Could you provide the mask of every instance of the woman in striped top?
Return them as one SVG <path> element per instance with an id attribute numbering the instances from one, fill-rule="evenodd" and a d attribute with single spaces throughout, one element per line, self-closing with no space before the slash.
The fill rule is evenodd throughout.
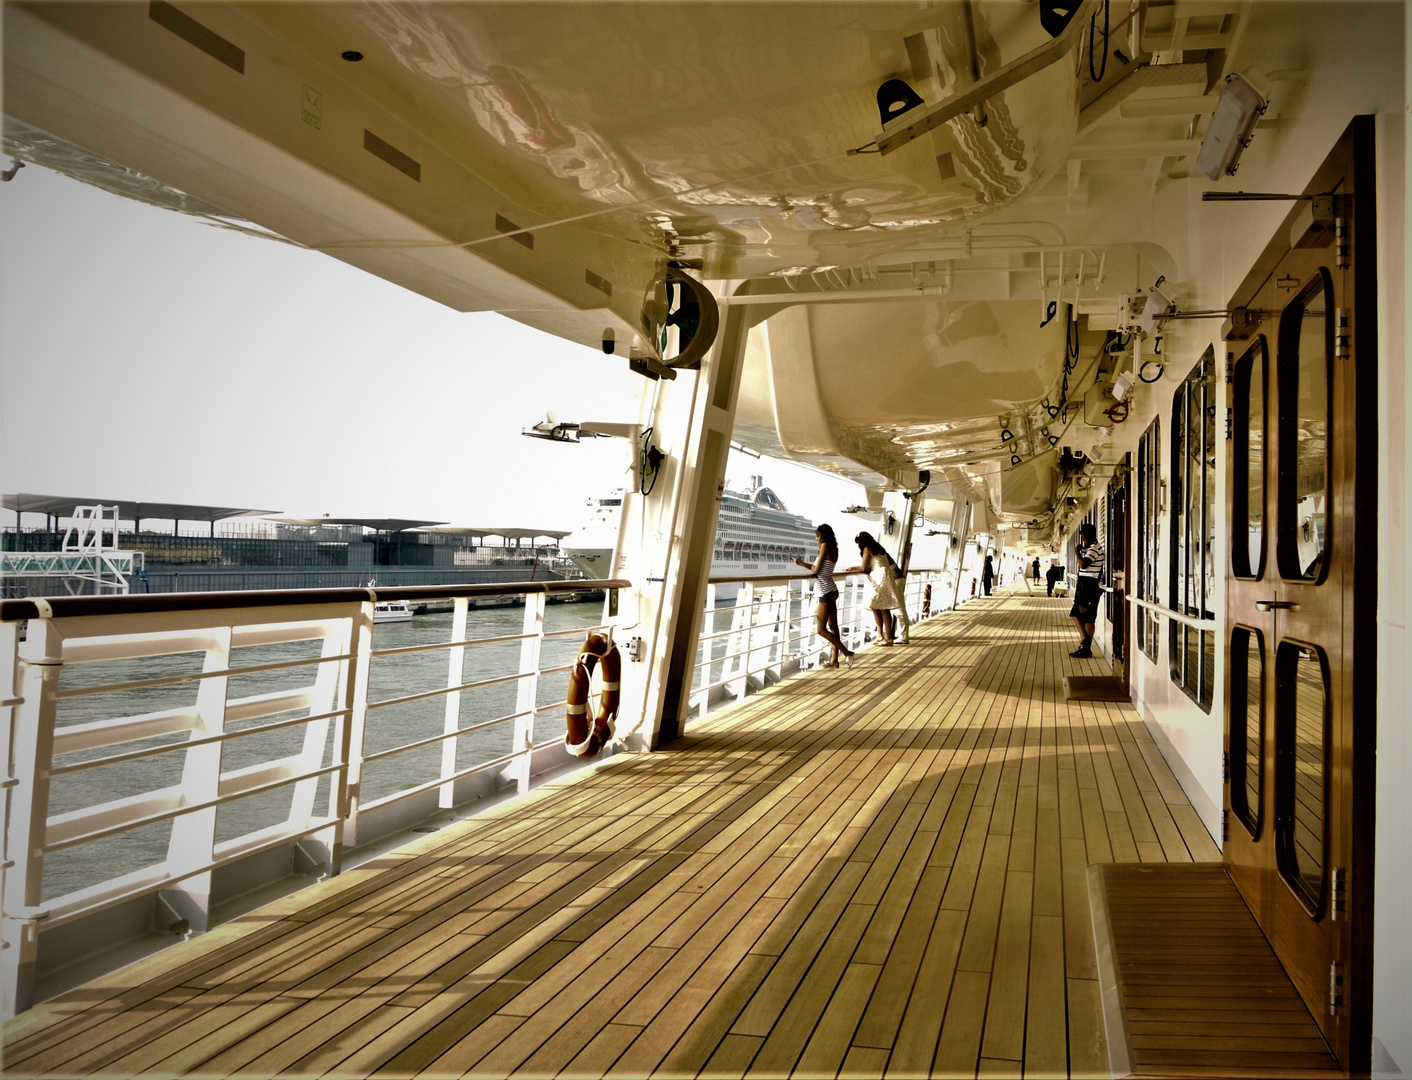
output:
<path id="1" fill-rule="evenodd" d="M 1106 549 L 1098 542 L 1096 525 L 1087 521 L 1079 526 L 1076 550 L 1079 567 L 1077 574 L 1074 602 L 1070 614 L 1080 634 L 1080 646 L 1070 656 L 1076 658 L 1093 658 L 1092 643 L 1096 628 L 1098 606 L 1102 595 L 1101 578 Z"/>
<path id="2" fill-rule="evenodd" d="M 841 653 L 846 663 L 850 668 L 854 654 L 843 644 L 839 630 L 837 607 L 838 592 L 832 575 L 839 555 L 836 537 L 830 525 L 822 524 L 814 530 L 819 546 L 817 559 L 812 566 L 796 556 L 794 563 L 810 571 L 815 580 L 816 612 L 816 630 L 831 646 L 831 667 L 836 667 Z"/>

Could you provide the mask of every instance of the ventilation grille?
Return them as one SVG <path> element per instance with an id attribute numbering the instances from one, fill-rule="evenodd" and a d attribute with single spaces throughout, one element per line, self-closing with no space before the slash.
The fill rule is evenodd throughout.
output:
<path id="1" fill-rule="evenodd" d="M 520 227 L 498 213 L 495 219 L 495 228 L 502 233 L 515 233 L 509 238 L 531 250 L 535 247 L 533 234 L 526 232 L 519 232 Z"/>
<path id="2" fill-rule="evenodd" d="M 151 20 L 240 74 L 244 73 L 245 51 L 164 0 L 151 0 L 148 13 Z"/>
<path id="3" fill-rule="evenodd" d="M 364 149 L 405 174 L 415 181 L 420 182 L 420 163 L 365 128 L 364 137 Z"/>

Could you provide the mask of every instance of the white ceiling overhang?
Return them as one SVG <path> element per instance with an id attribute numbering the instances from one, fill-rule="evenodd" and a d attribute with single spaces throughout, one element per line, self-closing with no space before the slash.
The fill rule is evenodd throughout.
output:
<path id="1" fill-rule="evenodd" d="M 328 254 L 460 310 L 493 310 L 594 348 L 608 325 L 624 340 L 641 329 L 644 293 L 670 258 L 690 267 L 731 302 L 766 305 L 750 334 L 736 438 L 764 449 L 776 448 L 875 486 L 908 486 L 919 468 L 943 469 L 953 490 L 988 491 L 988 514 L 1026 516 L 1046 501 L 1046 424 L 1064 379 L 1063 323 L 1077 311 L 1085 361 L 1096 358 L 1120 296 L 1165 275 L 1178 286 L 1193 258 L 1194 158 L 1225 72 L 1242 69 L 1271 93 L 1271 106 L 1241 173 L 1256 180 L 1301 153 L 1291 132 L 1305 100 L 1322 102 L 1310 134 L 1322 153 L 1358 80 L 1326 63 L 1345 13 L 1358 5 L 1201 1 L 1149 6 L 1139 34 L 1123 11 L 1110 28 L 1107 76 L 1096 82 L 1077 48 L 884 156 L 873 140 L 912 123 L 906 114 L 884 128 L 875 95 L 886 80 L 905 79 L 932 110 L 1048 43 L 1032 2 L 494 3 L 109 1 L 5 5 L 5 113 L 50 147 L 77 146 L 94 162 L 152 178 L 189 212 L 219 212 Z M 1225 299 L 1188 296 L 1203 308 Z"/>

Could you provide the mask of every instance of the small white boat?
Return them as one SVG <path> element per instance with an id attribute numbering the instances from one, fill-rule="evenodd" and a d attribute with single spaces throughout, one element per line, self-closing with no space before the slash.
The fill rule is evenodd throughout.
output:
<path id="1" fill-rule="evenodd" d="M 391 601 L 375 603 L 373 620 L 375 624 L 411 621 L 413 617 L 413 611 L 409 603 L 405 601 Z"/>

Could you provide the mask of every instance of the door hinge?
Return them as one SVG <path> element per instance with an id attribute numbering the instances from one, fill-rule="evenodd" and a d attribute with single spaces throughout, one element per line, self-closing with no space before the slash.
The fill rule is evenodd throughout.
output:
<path id="1" fill-rule="evenodd" d="M 1234 353 L 1229 351 L 1226 355 L 1225 376 L 1225 380 L 1227 384 L 1233 384 L 1234 380 Z"/>
<path id="2" fill-rule="evenodd" d="M 1229 827 L 1228 822 L 1229 812 L 1223 809 L 1221 817 L 1221 839 L 1223 843 L 1227 841 L 1229 837 Z"/>
<path id="3" fill-rule="evenodd" d="M 1335 340 L 1335 357 L 1341 359 L 1347 359 L 1351 352 L 1351 315 L 1348 308 L 1337 308 L 1335 313 L 1336 317 Z"/>
<path id="4" fill-rule="evenodd" d="M 1233 409 L 1228 407 L 1226 410 L 1225 425 L 1225 438 L 1227 442 L 1233 439 Z"/>
<path id="5" fill-rule="evenodd" d="M 1329 977 L 1329 1016 L 1335 1016 L 1343 1003 L 1342 989 L 1344 981 L 1343 965 L 1336 960 L 1330 964 Z"/>
<path id="6" fill-rule="evenodd" d="M 1223 751 L 1222 756 L 1222 771 L 1223 781 L 1229 782 L 1230 778 L 1230 759 L 1229 752 Z"/>
<path id="7" fill-rule="evenodd" d="M 1331 921 L 1337 921 L 1346 917 L 1347 907 L 1347 876 L 1346 869 L 1342 867 L 1337 867 L 1332 869 L 1330 877 L 1330 900 L 1329 909 Z"/>
<path id="8" fill-rule="evenodd" d="M 1339 216 L 1335 221 L 1336 266 L 1344 270 L 1350 266 L 1351 240 L 1351 227 L 1343 216 Z"/>

